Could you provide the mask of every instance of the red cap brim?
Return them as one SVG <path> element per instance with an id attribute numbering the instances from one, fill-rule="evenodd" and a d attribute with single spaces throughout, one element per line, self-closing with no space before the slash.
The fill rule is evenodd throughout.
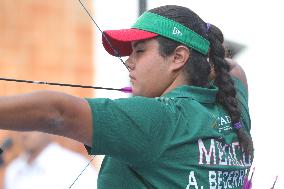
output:
<path id="1" fill-rule="evenodd" d="M 121 56 L 121 57 L 130 55 L 132 51 L 131 43 L 132 41 L 136 41 L 148 39 L 158 36 L 158 34 L 142 30 L 136 29 L 122 29 L 120 30 L 107 30 L 103 32 L 105 36 L 106 37 L 102 36 L 102 42 L 105 49 L 108 53 L 114 56 Z M 117 51 L 117 53 L 115 52 L 113 51 Z M 108 39 L 109 43 L 107 41 Z"/>

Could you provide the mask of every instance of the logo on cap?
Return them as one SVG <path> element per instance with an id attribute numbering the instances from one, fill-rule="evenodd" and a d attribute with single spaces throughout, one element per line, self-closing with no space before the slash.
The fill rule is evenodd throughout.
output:
<path id="1" fill-rule="evenodd" d="M 178 28 L 174 27 L 172 34 L 174 35 L 181 36 L 182 36 L 182 33 Z"/>

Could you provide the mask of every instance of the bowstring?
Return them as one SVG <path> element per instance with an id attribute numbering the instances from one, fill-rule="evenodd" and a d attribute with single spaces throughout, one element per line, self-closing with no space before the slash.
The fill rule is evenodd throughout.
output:
<path id="1" fill-rule="evenodd" d="M 83 173 L 91 163 L 94 159 L 94 157 L 92 157 L 92 158 L 80 173 L 69 187 L 68 189 L 71 189 L 76 182 Z"/>
<path id="2" fill-rule="evenodd" d="M 88 10 L 85 6 L 81 1 L 82 0 L 78 0 L 82 7 L 83 7 L 85 11 L 91 19 L 95 25 L 101 33 L 103 37 L 106 41 L 114 53 L 117 58 L 121 61 L 126 68 L 128 71 L 129 69 L 129 68 L 126 64 L 122 59 L 120 53 L 113 47 L 111 43 L 107 37 L 104 33 L 103 31 L 98 25 Z"/>
<path id="3" fill-rule="evenodd" d="M 129 69 L 129 68 L 126 64 L 122 59 L 120 54 L 119 53 L 112 45 L 104 33 L 98 25 L 94 19 L 91 15 L 87 8 L 85 6 L 81 1 L 82 0 L 78 0 L 81 5 L 85 11 L 91 19 L 95 25 L 101 33 L 103 37 L 106 41 L 112 50 L 115 54 L 115 56 L 119 58 L 119 59 L 127 69 L 128 71 Z M 83 173 L 86 169 L 91 163 L 94 159 L 94 156 L 88 163 L 85 167 L 76 178 L 70 186 L 69 189 L 73 188 L 72 187 Z"/>

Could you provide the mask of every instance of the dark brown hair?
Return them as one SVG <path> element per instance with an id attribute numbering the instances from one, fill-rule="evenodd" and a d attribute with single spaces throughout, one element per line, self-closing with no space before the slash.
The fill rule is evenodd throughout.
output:
<path id="1" fill-rule="evenodd" d="M 224 40 L 222 32 L 216 26 L 212 25 L 210 27 L 195 13 L 188 8 L 174 5 L 167 5 L 150 10 L 149 12 L 154 13 L 178 22 L 194 31 L 206 39 L 210 41 L 210 49 L 209 56 L 204 55 L 190 48 L 189 47 L 191 55 L 185 67 L 185 71 L 187 74 L 188 83 L 192 85 L 203 87 L 209 86 L 209 76 L 211 68 L 210 64 L 214 65 L 214 69 L 216 73 L 216 77 L 214 83 L 219 89 L 217 96 L 217 102 L 222 105 L 229 114 L 232 120 L 232 124 L 235 124 L 241 121 L 241 111 L 238 105 L 238 101 L 236 97 L 236 91 L 233 80 L 230 75 L 230 65 L 225 59 L 225 50 L 222 44 Z M 173 53 L 177 46 L 182 45 L 180 43 L 158 35 L 157 40 L 160 46 L 160 54 L 163 56 L 167 56 Z M 239 129 L 235 129 L 237 133 L 239 141 L 245 152 L 252 155 L 253 149 L 253 145 L 251 137 L 246 132 L 243 127 Z M 210 63 L 208 61 L 209 58 Z"/>

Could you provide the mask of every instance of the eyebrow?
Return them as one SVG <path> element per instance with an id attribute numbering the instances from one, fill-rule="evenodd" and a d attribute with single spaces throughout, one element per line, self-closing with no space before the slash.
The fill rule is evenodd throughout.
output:
<path id="1" fill-rule="evenodd" d="M 132 48 L 136 48 L 138 45 L 143 44 L 145 43 L 144 39 L 143 41 L 134 41 L 132 45 Z"/>

